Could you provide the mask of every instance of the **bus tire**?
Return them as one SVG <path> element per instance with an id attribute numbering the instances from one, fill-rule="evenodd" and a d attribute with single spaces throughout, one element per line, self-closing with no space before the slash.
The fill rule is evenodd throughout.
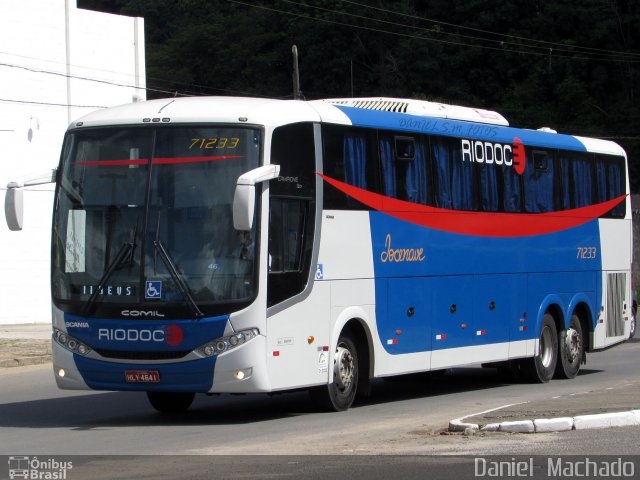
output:
<path id="1" fill-rule="evenodd" d="M 357 392 L 359 372 L 357 351 L 354 343 L 348 335 L 341 334 L 337 344 L 334 359 L 333 374 L 328 384 L 323 386 L 315 387 L 310 390 L 310 394 L 312 399 L 317 406 L 324 410 L 331 411 L 343 411 L 348 410 L 353 403 Z"/>
<path id="2" fill-rule="evenodd" d="M 524 379 L 534 383 L 547 383 L 554 375 L 558 358 L 558 334 L 552 314 L 546 313 L 543 318 L 539 336 L 538 349 L 534 357 L 521 360 L 521 373 Z"/>
<path id="3" fill-rule="evenodd" d="M 582 333 L 582 329 L 579 317 L 573 313 L 571 319 L 569 328 L 561 331 L 559 335 L 558 361 L 555 374 L 556 378 L 568 379 L 572 379 L 576 377 L 580 369 L 584 356 L 584 338 Z"/>
<path id="4" fill-rule="evenodd" d="M 196 394 L 192 392 L 147 392 L 147 396 L 150 403 L 158 412 L 165 413 L 181 413 L 186 411 L 191 405 Z"/>

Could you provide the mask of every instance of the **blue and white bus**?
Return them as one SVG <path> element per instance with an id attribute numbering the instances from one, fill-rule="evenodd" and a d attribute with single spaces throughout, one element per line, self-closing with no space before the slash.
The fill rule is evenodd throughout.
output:
<path id="1" fill-rule="evenodd" d="M 547 128 L 535 131 L 513 128 L 497 112 L 412 100 L 376 98 L 297 101 L 222 97 L 155 100 L 97 111 L 69 125 L 57 173 L 52 239 L 53 363 L 59 388 L 146 391 L 152 405 L 162 412 L 187 410 L 196 393 L 248 393 L 309 389 L 317 403 L 331 410 L 348 410 L 356 396 L 367 396 L 371 379 L 479 363 L 509 369 L 535 382 L 576 377 L 586 354 L 622 342 L 629 336 L 631 312 L 631 212 L 625 151 L 613 142 L 559 134 Z"/>

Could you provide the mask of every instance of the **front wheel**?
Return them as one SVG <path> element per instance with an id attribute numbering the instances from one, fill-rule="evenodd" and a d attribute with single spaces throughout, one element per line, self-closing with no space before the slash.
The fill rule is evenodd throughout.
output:
<path id="1" fill-rule="evenodd" d="M 558 336 L 554 320 L 551 314 L 546 313 L 543 318 L 538 343 L 538 351 L 534 357 L 521 360 L 520 364 L 522 376 L 527 380 L 537 383 L 547 383 L 553 376 L 555 371 L 558 358 Z"/>
<path id="2" fill-rule="evenodd" d="M 181 413 L 187 410 L 191 405 L 196 394 L 192 392 L 147 392 L 148 399 L 151 404 L 158 412 L 165 413 Z"/>
<path id="3" fill-rule="evenodd" d="M 334 357 L 333 376 L 329 384 L 314 388 L 309 391 L 313 401 L 323 410 L 336 411 L 345 411 L 352 405 L 357 391 L 359 372 L 357 351 L 354 343 L 350 337 L 345 335 L 341 335 L 338 341 Z"/>
<path id="4" fill-rule="evenodd" d="M 584 340 L 581 326 L 578 315 L 572 315 L 569 328 L 560 332 L 559 339 L 559 360 L 556 366 L 556 378 L 570 379 L 575 378 L 579 371 L 584 357 Z"/>

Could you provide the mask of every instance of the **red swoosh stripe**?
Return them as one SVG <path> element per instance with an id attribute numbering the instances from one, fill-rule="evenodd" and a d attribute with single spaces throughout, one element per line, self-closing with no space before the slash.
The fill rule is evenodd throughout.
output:
<path id="1" fill-rule="evenodd" d="M 547 234 L 576 227 L 600 217 L 625 200 L 626 195 L 601 203 L 585 207 L 548 213 L 526 214 L 458 211 L 438 208 L 395 199 L 352 186 L 318 173 L 323 180 L 349 196 L 369 207 L 398 219 L 433 229 L 457 234 L 490 237 L 517 237 Z"/>
<path id="2" fill-rule="evenodd" d="M 195 163 L 243 158 L 242 156 L 224 155 L 219 156 L 210 156 L 188 157 L 160 157 L 152 159 L 152 164 L 178 164 Z M 90 161 L 74 162 L 75 165 L 104 166 L 118 166 L 141 165 L 145 165 L 148 163 L 148 159 L 135 159 L 133 160 L 104 160 Z"/>

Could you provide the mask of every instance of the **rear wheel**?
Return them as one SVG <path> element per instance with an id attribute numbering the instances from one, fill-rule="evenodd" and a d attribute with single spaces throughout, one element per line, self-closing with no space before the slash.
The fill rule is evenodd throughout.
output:
<path id="1" fill-rule="evenodd" d="M 521 367 L 520 371 L 523 377 L 527 380 L 538 383 L 547 383 L 553 376 L 555 371 L 558 358 L 558 336 L 554 320 L 551 314 L 544 314 L 538 341 L 538 350 L 533 358 L 529 358 L 521 360 Z"/>
<path id="2" fill-rule="evenodd" d="M 314 388 L 310 390 L 311 397 L 316 404 L 324 410 L 337 411 L 343 411 L 348 409 L 353 403 L 357 390 L 359 374 L 357 350 L 354 343 L 350 337 L 344 334 L 339 338 L 334 357 L 333 375 L 329 384 Z"/>
<path id="3" fill-rule="evenodd" d="M 579 371 L 584 357 L 584 346 L 583 335 L 579 317 L 574 314 L 572 316 L 569 328 L 560 332 L 558 354 L 559 352 L 559 359 L 557 363 L 555 375 L 557 378 L 570 379 L 575 378 Z"/>
<path id="4" fill-rule="evenodd" d="M 186 411 L 191 405 L 196 394 L 192 392 L 147 392 L 148 399 L 152 406 L 158 411 L 162 413 L 180 413 Z"/>

